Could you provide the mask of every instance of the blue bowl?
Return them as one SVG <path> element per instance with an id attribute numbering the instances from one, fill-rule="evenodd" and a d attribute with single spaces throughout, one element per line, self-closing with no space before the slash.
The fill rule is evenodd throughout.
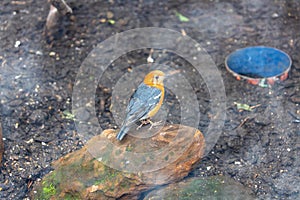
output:
<path id="1" fill-rule="evenodd" d="M 262 82 L 269 84 L 274 84 L 275 81 L 280 80 L 285 80 L 291 67 L 292 61 L 288 54 L 278 49 L 270 47 L 260 46 L 250 47 L 244 48 L 237 50 L 226 57 L 225 61 L 225 65 L 228 71 L 230 72 L 239 80 L 242 78 L 253 84 L 262 84 Z"/>

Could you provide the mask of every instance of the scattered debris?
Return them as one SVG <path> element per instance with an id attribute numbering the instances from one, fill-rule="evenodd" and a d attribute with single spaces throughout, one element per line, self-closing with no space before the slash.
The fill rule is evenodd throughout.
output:
<path id="1" fill-rule="evenodd" d="M 176 11 L 175 14 L 178 18 L 180 20 L 178 21 L 185 22 L 189 22 L 189 18 L 188 18 L 180 13 Z"/>
<path id="2" fill-rule="evenodd" d="M 153 60 L 152 55 L 154 51 L 155 50 L 151 49 L 148 57 L 147 58 L 147 63 L 153 63 L 154 62 L 154 58 Z"/>
<path id="3" fill-rule="evenodd" d="M 107 22 L 113 25 L 115 24 L 115 20 L 111 19 L 106 20 L 109 21 Z"/>
<path id="4" fill-rule="evenodd" d="M 16 5 L 26 5 L 27 2 L 25 1 L 12 1 L 9 3 Z"/>
<path id="5" fill-rule="evenodd" d="M 300 123 L 300 115 L 299 117 L 295 115 L 295 114 L 290 111 L 287 112 L 295 119 L 291 122 L 296 123 Z"/>
<path id="6" fill-rule="evenodd" d="M 15 43 L 14 47 L 17 48 L 21 45 L 21 41 L 17 40 Z"/>
<path id="7" fill-rule="evenodd" d="M 249 116 L 244 119 L 242 121 L 237 128 L 239 128 L 243 126 L 248 120 L 252 119 L 254 118 Z"/>
<path id="8" fill-rule="evenodd" d="M 75 120 L 75 115 L 70 112 L 71 111 L 66 110 L 64 111 L 63 112 L 63 116 L 62 117 L 66 119 Z"/>
<path id="9" fill-rule="evenodd" d="M 51 52 L 50 51 L 49 56 L 54 57 L 56 54 L 56 52 Z"/>
<path id="10" fill-rule="evenodd" d="M 181 29 L 181 34 L 184 36 L 188 35 L 187 34 L 185 30 L 183 29 Z"/>
<path id="11" fill-rule="evenodd" d="M 240 112 L 243 110 L 250 111 L 254 110 L 253 109 L 258 107 L 262 105 L 260 104 L 253 106 L 251 106 L 247 104 L 240 103 L 234 102 L 234 103 L 239 111 Z"/>
<path id="12" fill-rule="evenodd" d="M 270 86 L 272 83 L 271 84 L 267 84 L 267 83 L 265 79 L 260 80 L 258 84 L 260 87 L 262 87 L 262 88 L 267 88 L 270 87 Z M 273 82 L 273 84 L 275 83 Z M 270 82 L 272 82 L 270 81 Z M 271 80 L 271 79 L 270 79 Z"/>

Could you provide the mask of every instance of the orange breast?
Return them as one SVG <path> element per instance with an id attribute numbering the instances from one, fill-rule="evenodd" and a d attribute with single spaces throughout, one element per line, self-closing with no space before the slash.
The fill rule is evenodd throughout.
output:
<path id="1" fill-rule="evenodd" d="M 164 97 L 164 88 L 162 87 L 163 88 L 158 88 L 161 90 L 162 94 L 158 103 L 147 115 L 147 117 L 152 117 L 158 112 L 161 107 L 163 103 Z"/>

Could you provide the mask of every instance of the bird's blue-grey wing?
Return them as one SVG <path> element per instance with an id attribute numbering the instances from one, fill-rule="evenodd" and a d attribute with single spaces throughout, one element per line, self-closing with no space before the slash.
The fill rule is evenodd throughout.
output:
<path id="1" fill-rule="evenodd" d="M 127 108 L 127 115 L 125 120 L 125 124 L 131 124 L 136 122 L 147 115 L 157 104 L 159 101 L 161 96 L 161 92 L 158 88 L 148 86 L 142 83 L 139 86 L 131 98 L 129 104 Z"/>

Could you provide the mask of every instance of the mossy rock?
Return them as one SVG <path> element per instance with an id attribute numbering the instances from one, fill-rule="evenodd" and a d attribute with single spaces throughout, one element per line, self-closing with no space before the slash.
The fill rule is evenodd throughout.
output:
<path id="1" fill-rule="evenodd" d="M 178 183 L 174 183 L 167 186 L 151 192 L 143 199 L 146 200 L 162 200 L 160 199 L 169 200 L 179 199 L 182 200 L 217 200 L 255 200 L 254 196 L 250 189 L 246 187 L 232 179 L 224 176 L 214 176 L 210 177 L 204 177 L 190 178 L 184 181 Z"/>
<path id="2" fill-rule="evenodd" d="M 140 139 L 129 135 L 121 142 L 116 140 L 116 130 L 106 130 L 100 135 L 94 137 L 81 149 L 63 157 L 53 163 L 54 170 L 43 178 L 41 182 L 36 184 L 31 196 L 35 199 L 43 200 L 52 199 L 114 199 L 118 198 L 123 199 L 137 199 L 141 193 L 145 191 L 161 185 L 166 184 L 183 179 L 191 171 L 201 158 L 203 154 L 205 145 L 204 138 L 200 131 L 189 127 L 178 125 L 164 126 L 154 137 Z M 136 171 L 128 171 L 129 164 L 124 166 L 124 170 L 111 167 L 104 160 L 111 158 L 118 161 L 116 164 L 120 164 L 121 168 L 123 162 L 131 152 L 138 152 L 143 151 L 150 155 L 149 158 L 145 158 L 143 162 L 136 160 L 131 161 L 133 166 Z M 152 158 L 151 153 L 167 145 L 171 147 L 166 151 L 161 151 L 160 157 Z M 108 139 L 113 145 L 119 147 L 116 151 L 102 145 L 103 141 Z M 153 170 L 140 170 L 148 166 L 154 166 Z M 161 165 L 164 160 L 166 165 Z M 184 148 L 179 147 L 184 145 Z"/>

